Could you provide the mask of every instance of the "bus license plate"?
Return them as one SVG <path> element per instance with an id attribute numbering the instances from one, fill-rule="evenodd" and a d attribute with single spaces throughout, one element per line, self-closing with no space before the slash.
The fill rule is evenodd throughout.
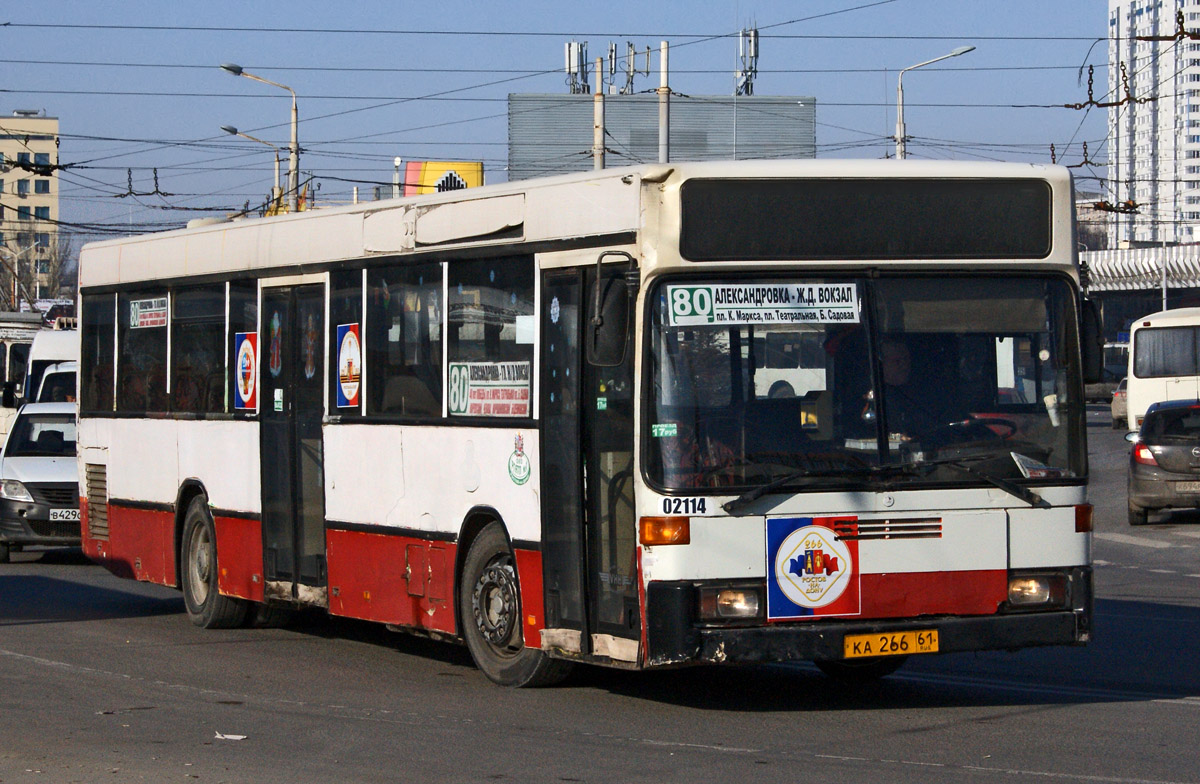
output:
<path id="1" fill-rule="evenodd" d="M 52 509 L 49 513 L 49 517 L 50 521 L 79 521 L 79 509 Z"/>
<path id="2" fill-rule="evenodd" d="M 936 653 L 939 649 L 937 629 L 927 629 L 901 632 L 848 635 L 844 639 L 844 658 L 848 659 L 853 658 L 930 653 Z"/>

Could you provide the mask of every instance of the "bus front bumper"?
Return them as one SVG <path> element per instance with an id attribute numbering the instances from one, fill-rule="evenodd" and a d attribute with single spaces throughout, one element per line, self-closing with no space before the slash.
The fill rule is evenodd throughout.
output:
<path id="1" fill-rule="evenodd" d="M 1062 609 L 1000 613 L 984 616 L 935 616 L 897 619 L 839 620 L 745 626 L 701 625 L 694 621 L 691 583 L 651 583 L 647 591 L 648 619 L 645 665 L 652 666 L 693 663 L 750 663 L 844 659 L 844 639 L 850 635 L 883 634 L 937 630 L 939 653 L 997 650 L 1014 650 L 1027 647 L 1086 644 L 1090 640 L 1092 605 L 1090 568 L 1078 568 L 1073 571 L 1071 605 Z"/>

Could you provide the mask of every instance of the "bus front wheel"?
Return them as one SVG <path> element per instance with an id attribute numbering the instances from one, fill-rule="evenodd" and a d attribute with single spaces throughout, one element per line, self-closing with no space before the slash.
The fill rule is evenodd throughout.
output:
<path id="1" fill-rule="evenodd" d="M 514 557 L 500 522 L 491 522 L 481 531 L 469 548 L 462 572 L 459 594 L 459 605 L 463 637 L 477 667 L 493 682 L 504 686 L 531 687 L 552 685 L 567 677 L 572 663 L 549 658 L 542 650 L 524 647 L 519 588 Z"/>
<path id="2" fill-rule="evenodd" d="M 230 628 L 242 625 L 246 620 L 250 606 L 247 601 L 220 595 L 217 582 L 218 566 L 214 523 L 207 507 L 205 496 L 199 495 L 192 499 L 185 517 L 183 529 L 183 549 L 181 553 L 182 591 L 189 619 L 197 626 L 204 628 Z"/>

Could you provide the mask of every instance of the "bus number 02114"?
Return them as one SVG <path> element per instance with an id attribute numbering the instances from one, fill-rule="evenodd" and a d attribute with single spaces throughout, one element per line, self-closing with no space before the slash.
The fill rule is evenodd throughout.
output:
<path id="1" fill-rule="evenodd" d="M 664 498 L 662 505 L 663 513 L 667 515 L 700 514 L 705 514 L 707 511 L 707 503 L 705 498 Z"/>

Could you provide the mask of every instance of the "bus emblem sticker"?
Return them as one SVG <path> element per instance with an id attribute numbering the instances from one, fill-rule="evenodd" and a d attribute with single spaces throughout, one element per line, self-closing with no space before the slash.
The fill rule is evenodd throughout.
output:
<path id="1" fill-rule="evenodd" d="M 257 333 L 235 333 L 235 396 L 234 405 L 235 409 L 256 409 L 257 349 Z"/>
<path id="2" fill-rule="evenodd" d="M 337 325 L 337 363 L 338 373 L 337 396 L 337 408 L 359 407 L 359 399 L 361 372 L 361 345 L 358 323 Z"/>
<path id="3" fill-rule="evenodd" d="M 508 462 L 508 469 L 511 480 L 518 485 L 523 485 L 529 480 L 531 473 L 531 463 L 523 448 L 525 443 L 522 436 L 518 433 L 514 440 L 514 451 L 511 455 Z"/>
<path id="4" fill-rule="evenodd" d="M 767 521 L 768 620 L 793 620 L 817 617 L 856 615 L 860 614 L 860 604 L 857 541 L 842 541 L 833 524 L 849 522 L 854 518 L 834 518 L 774 518 Z"/>

